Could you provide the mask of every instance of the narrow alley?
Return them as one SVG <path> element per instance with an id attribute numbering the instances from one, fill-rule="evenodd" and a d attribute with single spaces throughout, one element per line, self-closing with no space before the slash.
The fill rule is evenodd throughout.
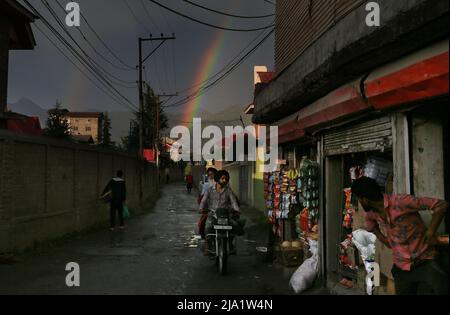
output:
<path id="1" fill-rule="evenodd" d="M 265 263 L 263 257 L 256 251 L 256 247 L 262 245 L 261 233 L 252 233 L 252 221 L 248 219 L 250 235 L 246 234 L 238 240 L 238 255 L 230 257 L 229 266 L 229 273 L 226 277 L 220 275 L 213 261 L 202 255 L 196 241 L 194 232 L 198 218 L 195 192 L 188 196 L 183 184 L 169 184 L 162 189 L 162 194 L 153 211 L 145 215 L 132 218 L 128 223 L 125 231 L 110 232 L 107 228 L 73 239 L 61 242 L 61 244 L 18 257 L 15 262 L 0 266 L 0 294 L 154 294 L 213 295 L 236 294 L 241 295 L 291 294 L 288 284 L 292 271 L 279 266 Z M 80 265 L 81 287 L 67 288 L 65 281 L 67 273 L 64 268 L 68 262 L 75 262 Z"/>

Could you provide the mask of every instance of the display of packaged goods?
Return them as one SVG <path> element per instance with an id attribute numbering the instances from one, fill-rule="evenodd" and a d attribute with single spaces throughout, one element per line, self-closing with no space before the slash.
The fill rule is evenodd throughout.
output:
<path id="1" fill-rule="evenodd" d="M 385 187 L 387 181 L 389 176 L 393 171 L 393 165 L 392 161 L 377 157 L 370 157 L 367 162 L 364 169 L 364 176 L 374 179 L 380 186 Z"/>

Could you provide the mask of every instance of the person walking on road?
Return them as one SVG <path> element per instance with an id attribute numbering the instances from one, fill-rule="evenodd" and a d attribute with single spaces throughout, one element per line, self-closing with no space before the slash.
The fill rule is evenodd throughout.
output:
<path id="1" fill-rule="evenodd" d="M 188 174 L 187 176 L 186 174 L 186 180 L 187 190 L 189 194 L 191 193 L 193 186 L 193 176 L 192 174 Z"/>
<path id="2" fill-rule="evenodd" d="M 119 228 L 122 230 L 124 229 L 124 208 L 126 200 L 126 184 L 123 178 L 123 171 L 119 170 L 118 169 L 116 177 L 111 179 L 103 191 L 102 196 L 108 195 L 108 197 L 110 204 L 110 230 L 113 231 L 115 230 L 116 222 L 116 214 L 118 214 L 120 226 Z"/>

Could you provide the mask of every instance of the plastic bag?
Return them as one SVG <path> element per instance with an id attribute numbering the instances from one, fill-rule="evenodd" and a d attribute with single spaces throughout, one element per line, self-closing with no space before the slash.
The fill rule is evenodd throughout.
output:
<path id="1" fill-rule="evenodd" d="M 354 244 L 359 251 L 361 256 L 364 261 L 369 261 L 373 262 L 375 257 L 375 243 L 377 239 L 374 234 L 361 229 L 352 232 L 352 240 Z"/>
<path id="2" fill-rule="evenodd" d="M 318 242 L 313 240 L 309 240 L 310 250 L 311 254 L 312 252 L 312 257 L 304 261 L 303 263 L 292 276 L 290 280 L 290 287 L 298 294 L 303 292 L 312 286 L 318 275 L 319 271 L 319 267 L 318 262 L 319 262 L 318 249 Z"/>
<path id="3" fill-rule="evenodd" d="M 123 207 L 123 218 L 128 218 L 130 217 L 130 213 L 128 208 L 125 204 Z"/>
<path id="4" fill-rule="evenodd" d="M 371 274 L 375 268 L 374 269 L 375 261 L 375 243 L 377 239 L 375 235 L 372 233 L 360 229 L 353 232 L 353 236 L 352 240 L 354 244 L 360 253 L 361 257 L 363 260 L 365 268 L 368 274 Z M 372 295 L 374 283 L 370 277 L 366 277 L 366 289 L 368 295 Z"/>

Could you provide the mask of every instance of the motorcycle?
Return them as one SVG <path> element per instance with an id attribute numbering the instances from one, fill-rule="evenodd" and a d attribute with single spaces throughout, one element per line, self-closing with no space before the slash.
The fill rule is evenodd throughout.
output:
<path id="1" fill-rule="evenodd" d="M 235 254 L 235 245 L 234 247 L 235 237 L 234 228 L 232 224 L 233 218 L 229 209 L 219 209 L 215 210 L 212 210 L 210 215 L 213 220 L 213 224 L 214 234 L 206 234 L 206 241 L 208 244 L 208 252 L 211 257 L 215 258 L 216 264 L 219 268 L 220 274 L 225 275 L 227 272 L 227 268 L 228 258 L 230 254 Z"/>

